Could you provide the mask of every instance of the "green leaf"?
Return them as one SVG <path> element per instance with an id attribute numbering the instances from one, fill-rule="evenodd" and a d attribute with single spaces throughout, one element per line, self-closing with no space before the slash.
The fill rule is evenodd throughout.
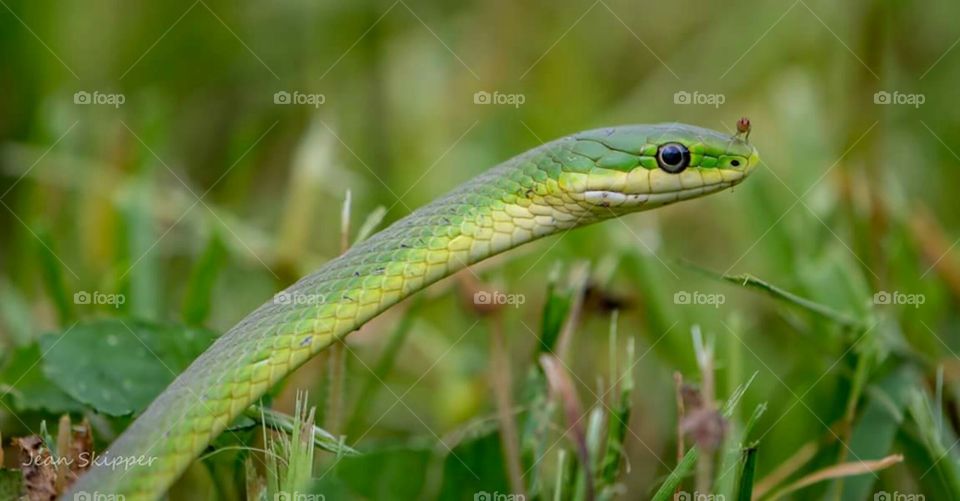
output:
<path id="1" fill-rule="evenodd" d="M 9 395 L 12 399 L 14 408 L 20 411 L 46 411 L 56 414 L 68 412 L 81 412 L 85 407 L 72 398 L 49 380 L 41 369 L 41 351 L 37 342 L 18 348 L 12 352 L 11 356 L 0 373 L 0 389 L 3 395 Z"/>
<path id="2" fill-rule="evenodd" d="M 160 324 L 139 320 L 114 318 L 81 323 L 59 335 L 48 334 L 41 337 L 40 343 L 44 353 L 42 365 L 44 374 L 70 396 L 102 413 L 117 416 L 139 413 L 212 342 L 217 334 L 208 330 L 172 324 Z"/>

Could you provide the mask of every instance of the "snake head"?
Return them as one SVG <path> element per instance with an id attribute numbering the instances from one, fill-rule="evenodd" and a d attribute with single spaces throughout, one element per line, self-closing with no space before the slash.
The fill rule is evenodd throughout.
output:
<path id="1" fill-rule="evenodd" d="M 561 185 L 565 184 L 571 197 L 599 212 L 607 211 L 614 215 L 653 208 L 713 193 L 739 184 L 754 170 L 759 161 L 758 151 L 746 141 L 745 134 L 730 135 L 707 129 L 681 124 L 656 124 L 658 125 L 625 126 L 594 130 L 579 134 L 564 145 L 565 152 L 559 154 L 571 160 L 564 165 L 575 165 L 561 177 Z"/>

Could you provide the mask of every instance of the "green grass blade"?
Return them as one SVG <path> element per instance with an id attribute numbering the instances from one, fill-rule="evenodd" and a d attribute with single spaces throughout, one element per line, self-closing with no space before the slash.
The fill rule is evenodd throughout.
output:
<path id="1" fill-rule="evenodd" d="M 294 435 L 297 430 L 297 421 L 294 417 L 274 410 L 259 406 L 253 406 L 246 411 L 245 415 L 253 419 L 258 423 L 269 428 Z M 358 451 L 344 444 L 341 440 L 322 428 L 314 426 L 312 439 L 315 446 L 323 450 L 334 453 L 340 456 L 352 456 L 361 455 Z"/>
<path id="2" fill-rule="evenodd" d="M 742 451 L 743 458 L 742 463 L 742 467 L 737 489 L 737 501 L 751 501 L 756 464 L 757 449 L 754 447 L 749 447 Z"/>
<path id="3" fill-rule="evenodd" d="M 367 239 L 382 222 L 387 212 L 386 208 L 382 206 L 378 206 L 368 215 L 358 230 L 353 245 L 356 245 Z"/>
<path id="4" fill-rule="evenodd" d="M 774 298 L 794 305 L 823 317 L 843 326 L 853 328 L 862 328 L 862 323 L 847 314 L 799 296 L 751 275 L 746 274 L 738 275 L 725 275 L 721 278 L 728 282 L 740 285 L 744 287 L 759 290 Z"/>
<path id="5" fill-rule="evenodd" d="M 9 333 L 11 339 L 15 345 L 20 346 L 27 344 L 31 340 L 34 330 L 34 321 L 30 314 L 30 307 L 27 299 L 7 280 L 0 278 L 0 324 L 5 332 Z"/>
<path id="6" fill-rule="evenodd" d="M 907 403 L 910 388 L 922 385 L 922 378 L 911 368 L 903 367 L 880 381 L 866 392 L 866 403 L 861 410 L 859 419 L 854 426 L 848 445 L 853 457 L 866 458 L 880 457 L 892 450 L 896 436 L 901 427 Z M 844 479 L 841 500 L 850 501 L 868 498 L 874 490 L 876 478 L 870 474 Z"/>
<path id="7" fill-rule="evenodd" d="M 651 499 L 654 501 L 667 501 L 672 499 L 675 491 L 685 477 L 689 476 L 697 462 L 699 455 L 699 449 L 695 446 L 689 449 L 679 463 L 670 473 L 667 478 Z"/>
<path id="8" fill-rule="evenodd" d="M 215 231 L 210 237 L 201 255 L 192 269 L 181 309 L 181 313 L 185 323 L 195 325 L 202 324 L 209 316 L 214 285 L 227 258 L 227 249 L 219 234 Z"/>
<path id="9" fill-rule="evenodd" d="M 121 206 L 126 229 L 126 252 L 130 260 L 129 268 L 125 273 L 129 292 L 126 303 L 129 312 L 137 318 L 156 319 L 162 307 L 159 251 L 157 247 L 158 237 L 151 212 L 154 203 L 154 189 L 149 173 L 145 172 L 139 179 L 134 182 Z"/>
<path id="10" fill-rule="evenodd" d="M 621 460 L 624 454 L 623 449 L 623 443 L 627 434 L 631 410 L 631 402 L 630 398 L 634 385 L 632 373 L 629 369 L 632 365 L 634 356 L 634 339 L 630 338 L 628 342 L 626 360 L 627 367 L 621 375 L 619 400 L 614 405 L 607 423 L 607 430 L 606 448 L 599 469 L 598 489 L 614 484 L 620 469 Z"/>
<path id="11" fill-rule="evenodd" d="M 852 316 L 811 300 L 804 298 L 749 274 L 725 275 L 714 272 L 686 262 L 682 262 L 683 266 L 714 279 L 735 284 L 748 289 L 758 290 L 773 298 L 793 305 L 832 321 L 847 328 L 860 329 L 864 327 L 863 323 Z"/>
<path id="12" fill-rule="evenodd" d="M 910 389 L 908 397 L 908 408 L 911 416 L 916 424 L 929 455 L 936 463 L 929 467 L 928 474 L 932 475 L 934 470 L 952 494 L 960 494 L 960 469 L 954 447 L 956 440 L 949 428 L 939 429 L 936 424 L 936 418 L 932 413 L 928 395 L 922 390 L 915 387 Z"/>
<path id="13" fill-rule="evenodd" d="M 39 240 L 36 251 L 39 253 L 45 287 L 57 311 L 60 325 L 68 325 L 75 317 L 73 301 L 73 295 L 68 293 L 62 265 L 56 251 L 54 249 L 55 244 L 46 228 L 39 228 L 36 233 Z"/>

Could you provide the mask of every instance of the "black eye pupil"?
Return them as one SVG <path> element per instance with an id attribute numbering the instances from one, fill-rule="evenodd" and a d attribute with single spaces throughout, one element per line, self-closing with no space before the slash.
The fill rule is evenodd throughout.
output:
<path id="1" fill-rule="evenodd" d="M 684 170 L 690 164 L 690 152 L 684 145 L 676 143 L 670 143 L 661 146 L 658 155 L 658 163 L 660 168 L 669 173 L 678 173 Z"/>
<path id="2" fill-rule="evenodd" d="M 661 157 L 666 164 L 671 165 L 678 165 L 682 162 L 683 154 L 679 147 L 673 145 L 665 147 Z"/>

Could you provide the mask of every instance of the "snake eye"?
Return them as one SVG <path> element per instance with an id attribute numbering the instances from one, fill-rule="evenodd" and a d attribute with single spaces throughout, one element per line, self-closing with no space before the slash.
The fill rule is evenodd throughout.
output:
<path id="1" fill-rule="evenodd" d="M 686 169 L 690 162 L 690 152 L 684 145 L 677 143 L 668 143 L 661 146 L 657 153 L 657 158 L 658 166 L 666 172 L 676 174 Z"/>

